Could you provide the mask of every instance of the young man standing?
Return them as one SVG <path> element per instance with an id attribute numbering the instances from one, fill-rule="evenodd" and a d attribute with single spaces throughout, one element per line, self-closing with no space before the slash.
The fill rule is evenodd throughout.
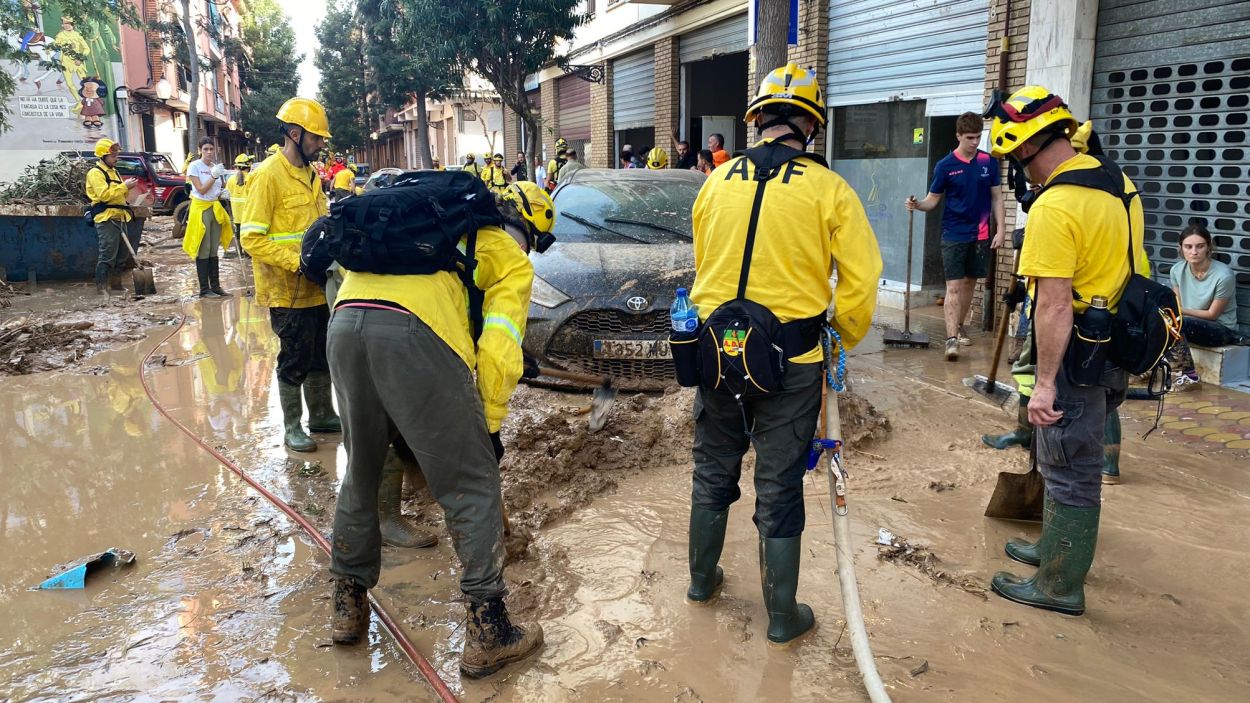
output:
<path id="1" fill-rule="evenodd" d="M 724 148 L 724 135 L 717 133 L 713 133 L 708 137 L 707 142 L 708 150 L 712 152 L 713 159 L 712 162 L 714 167 L 718 167 L 729 160 L 730 156 Z"/>
<path id="2" fill-rule="evenodd" d="M 517 152 L 517 158 L 515 163 L 510 172 L 511 173 L 513 182 L 528 180 L 529 176 L 524 152 Z"/>
<path id="3" fill-rule="evenodd" d="M 956 121 L 957 148 L 937 164 L 927 196 L 919 202 L 913 195 L 904 202 L 907 210 L 934 211 L 946 199 L 942 220 L 941 246 L 946 292 L 944 307 L 946 334 L 945 356 L 948 361 L 958 360 L 959 346 L 972 344 L 964 329 L 977 279 L 987 277 L 990 250 L 1000 248 L 1004 238 L 1004 208 L 999 184 L 1001 180 L 999 162 L 977 148 L 981 138 L 983 119 L 975 113 L 965 112 Z M 996 232 L 991 242 L 989 228 L 991 209 L 996 223 Z"/>

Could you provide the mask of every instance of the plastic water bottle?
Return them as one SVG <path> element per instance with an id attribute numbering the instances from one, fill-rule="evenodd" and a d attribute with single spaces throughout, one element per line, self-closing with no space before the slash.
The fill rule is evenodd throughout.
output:
<path id="1" fill-rule="evenodd" d="M 686 288 L 678 288 L 676 292 L 676 298 L 670 308 L 670 315 L 672 331 L 678 334 L 688 334 L 693 333 L 698 329 L 699 320 L 697 306 L 691 301 Z"/>

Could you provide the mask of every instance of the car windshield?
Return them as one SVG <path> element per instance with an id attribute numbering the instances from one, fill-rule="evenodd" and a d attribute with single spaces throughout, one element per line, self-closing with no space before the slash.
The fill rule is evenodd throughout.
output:
<path id="1" fill-rule="evenodd" d="M 630 243 L 631 238 L 658 244 L 689 242 L 692 226 L 692 207 L 701 183 L 696 181 L 662 179 L 650 180 L 631 179 L 615 181 L 595 181 L 584 183 L 571 183 L 559 189 L 555 202 L 558 212 L 554 233 L 560 242 L 581 242 Z M 613 230 L 628 237 L 614 236 Z M 560 217 L 565 212 L 574 217 Z"/>
<path id="2" fill-rule="evenodd" d="M 141 162 L 136 158 L 121 157 L 118 160 L 115 168 L 120 176 L 125 177 L 132 177 L 147 178 L 147 173 Z"/>
<path id="3" fill-rule="evenodd" d="M 180 175 L 171 162 L 164 154 L 148 154 L 149 162 L 155 172 L 159 174 L 176 175 Z"/>

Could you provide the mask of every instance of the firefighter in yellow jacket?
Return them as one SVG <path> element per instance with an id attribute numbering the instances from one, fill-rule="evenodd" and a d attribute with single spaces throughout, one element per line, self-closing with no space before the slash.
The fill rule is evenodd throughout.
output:
<path id="1" fill-rule="evenodd" d="M 137 181 L 133 178 L 121 179 L 115 168 L 120 152 L 120 146 L 108 138 L 102 138 L 95 144 L 94 152 L 99 162 L 88 171 L 85 184 L 85 190 L 92 207 L 99 245 L 95 279 L 97 293 L 107 295 L 110 291 L 124 291 L 120 281 L 120 266 L 125 260 L 128 252 L 121 243 L 121 237 L 126 236 L 126 225 L 131 219 L 131 214 L 127 206 L 127 198 Z"/>
<path id="2" fill-rule="evenodd" d="M 239 220 L 242 216 L 247 202 L 247 195 L 250 185 L 249 174 L 254 158 L 250 155 L 245 153 L 237 156 L 234 163 L 236 172 L 234 176 L 228 179 L 226 183 L 235 236 L 239 237 Z"/>
<path id="3" fill-rule="evenodd" d="M 242 244 L 253 259 L 257 303 L 269 307 L 271 327 L 280 340 L 276 374 L 285 429 L 284 442 L 289 449 L 304 452 L 316 451 L 317 444 L 302 428 L 301 387 L 309 412 L 308 430 L 312 432 L 341 432 L 341 424 L 331 402 L 331 383 L 326 354 L 326 337 L 330 311 L 320 287 L 300 274 L 300 251 L 304 232 L 317 218 L 328 213 L 328 205 L 311 162 L 330 136 L 325 110 L 318 102 L 305 98 L 291 98 L 277 112 L 284 140 L 280 151 L 266 159 L 251 176 L 241 227 Z"/>
<path id="4" fill-rule="evenodd" d="M 760 567 L 770 643 L 787 645 L 816 627 L 811 607 L 796 602 L 802 534 L 805 524 L 803 485 L 808 449 L 816 428 L 821 400 L 822 367 L 818 333 L 832 297 L 834 304 L 833 325 L 848 348 L 858 344 L 870 327 L 882 264 L 877 243 L 861 202 L 849 185 L 814 154 L 799 156 L 825 121 L 825 107 L 817 76 L 791 63 L 766 75 L 745 119 L 756 127 L 762 140 L 746 155 L 726 162 L 708 176 L 692 208 L 696 277 L 691 297 L 703 321 L 724 303 L 742 297 L 771 310 L 786 331 L 784 353 L 790 359 L 778 388 L 765 396 L 737 398 L 720 388 L 699 387 L 695 400 L 694 472 L 689 536 L 690 602 L 709 603 L 718 594 L 725 575 L 717 564 L 723 547 L 729 507 L 738 499 L 742 457 L 753 442 L 755 447 L 756 524 L 759 534 Z M 764 191 L 756 180 L 756 156 L 764 163 L 780 164 Z M 739 293 L 749 229 L 755 231 L 745 290 Z M 828 283 L 836 263 L 838 278 L 835 292 Z"/>
<path id="5" fill-rule="evenodd" d="M 487 165 L 482 169 L 481 178 L 490 190 L 498 195 L 502 195 L 507 187 L 509 180 L 509 173 L 504 167 L 502 154 L 495 154 L 492 160 L 487 161 Z"/>
<path id="6" fill-rule="evenodd" d="M 524 369 L 522 346 L 533 278 L 533 266 L 512 235 L 540 252 L 555 220 L 551 198 L 535 183 L 509 185 L 499 202 L 504 227 L 488 226 L 477 230 L 475 285 L 484 292 L 481 335 L 475 343 L 466 304 L 467 290 L 457 273 L 442 271 L 424 275 L 384 275 L 346 270 L 337 292 L 329 336 L 329 358 L 346 430 L 348 465 L 336 508 L 330 572 L 335 576 L 333 640 L 341 645 L 358 642 L 368 623 L 366 592 L 378 583 L 381 560 L 378 503 L 388 446 L 396 430 L 417 453 L 429 489 L 442 508 L 462 568 L 460 586 L 467 599 L 468 618 L 460 668 L 465 677 L 482 677 L 536 652 L 544 640 L 539 626 L 518 627 L 511 622 L 504 605 L 502 510 L 498 462 L 504 454 L 499 435 L 509 399 Z"/>

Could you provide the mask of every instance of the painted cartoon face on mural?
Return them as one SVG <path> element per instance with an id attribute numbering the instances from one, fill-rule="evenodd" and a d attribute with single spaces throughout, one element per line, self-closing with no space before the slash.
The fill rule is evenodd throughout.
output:
<path id="1" fill-rule="evenodd" d="M 89 129 L 100 129 L 103 125 L 102 118 L 105 114 L 105 107 L 102 96 L 107 94 L 107 87 L 100 78 L 89 77 L 81 81 L 79 95 L 82 100 L 79 114 L 82 120 L 83 126 Z"/>

